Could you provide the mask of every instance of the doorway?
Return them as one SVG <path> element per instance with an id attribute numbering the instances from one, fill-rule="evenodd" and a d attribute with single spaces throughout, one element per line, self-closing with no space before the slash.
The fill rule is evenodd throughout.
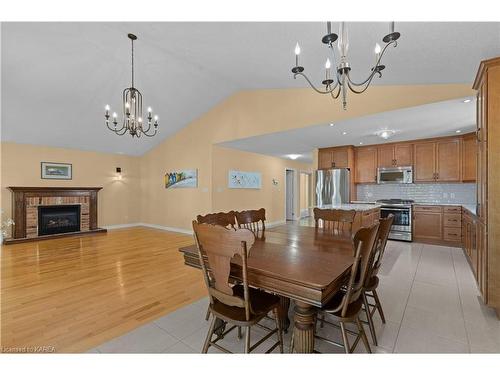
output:
<path id="1" fill-rule="evenodd" d="M 286 196 L 285 203 L 286 219 L 287 221 L 291 220 L 295 220 L 294 194 L 295 192 L 294 186 L 295 178 L 295 171 L 290 169 L 286 169 L 286 175 L 285 184 Z"/>
<path id="2" fill-rule="evenodd" d="M 300 196 L 299 200 L 300 212 L 300 218 L 305 218 L 310 216 L 311 214 L 310 212 L 312 199 L 311 190 L 312 185 L 311 184 L 312 177 L 311 173 L 304 172 L 300 172 L 299 185 L 299 192 Z"/>

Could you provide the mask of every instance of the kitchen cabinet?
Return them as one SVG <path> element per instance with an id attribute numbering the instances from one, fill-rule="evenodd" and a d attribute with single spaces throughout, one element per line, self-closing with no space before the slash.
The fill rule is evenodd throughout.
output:
<path id="1" fill-rule="evenodd" d="M 414 171 L 414 182 L 435 182 L 435 168 L 436 150 L 436 146 L 434 142 L 428 142 L 426 143 L 418 143 L 414 145 L 414 156 L 415 160 Z"/>
<path id="2" fill-rule="evenodd" d="M 352 147 L 337 147 L 339 148 L 334 148 L 320 149 L 318 153 L 318 159 L 319 169 L 344 168 L 349 168 L 349 149 Z"/>
<path id="3" fill-rule="evenodd" d="M 415 241 L 424 240 L 441 241 L 443 234 L 443 215 L 441 206 L 427 206 L 420 205 L 414 206 L 413 213 L 413 236 Z"/>
<path id="4" fill-rule="evenodd" d="M 436 142 L 436 181 L 443 182 L 459 182 L 461 179 L 461 140 L 458 138 L 454 139 L 449 139 Z"/>
<path id="5" fill-rule="evenodd" d="M 461 179 L 461 142 L 460 138 L 452 138 L 433 142 L 428 142 L 416 143 L 414 147 L 415 160 L 414 173 L 414 182 L 459 182 Z"/>
<path id="6" fill-rule="evenodd" d="M 413 165 L 413 145 L 404 143 L 402 144 L 393 144 L 378 146 L 377 150 L 378 160 L 378 167 L 394 167 L 409 166 Z"/>
<path id="7" fill-rule="evenodd" d="M 446 245 L 457 246 L 462 242 L 462 210 L 461 206 L 420 205 L 415 205 L 413 209 L 413 236 L 415 241 L 427 242 Z"/>
<path id="8" fill-rule="evenodd" d="M 359 147 L 355 149 L 355 183 L 375 183 L 377 180 L 377 148 L 372 146 L 366 147 Z"/>
<path id="9" fill-rule="evenodd" d="M 469 135 L 462 138 L 462 182 L 476 182 L 477 160 L 477 144 L 475 135 Z"/>

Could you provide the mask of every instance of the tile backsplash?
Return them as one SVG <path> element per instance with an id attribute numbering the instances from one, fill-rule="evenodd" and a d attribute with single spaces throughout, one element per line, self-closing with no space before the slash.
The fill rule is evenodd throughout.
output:
<path id="1" fill-rule="evenodd" d="M 440 183 L 438 184 L 391 184 L 379 185 L 373 184 L 357 185 L 357 201 L 374 201 L 380 199 L 411 199 L 417 202 L 440 203 L 452 203 L 475 204 L 476 200 L 476 183 L 466 183 L 448 184 Z"/>

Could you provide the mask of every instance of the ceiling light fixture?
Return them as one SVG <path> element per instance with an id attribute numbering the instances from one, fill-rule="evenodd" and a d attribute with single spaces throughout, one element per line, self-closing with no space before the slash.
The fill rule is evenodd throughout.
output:
<path id="1" fill-rule="evenodd" d="M 360 145 L 363 145 L 363 142 L 359 142 Z"/>
<path id="2" fill-rule="evenodd" d="M 299 154 L 291 154 L 287 156 L 289 157 L 288 158 L 292 159 L 290 160 L 295 160 L 299 158 L 301 155 Z"/>
<path id="3" fill-rule="evenodd" d="M 332 127 L 334 126 L 334 123 L 330 123 L 329 126 Z"/>
<path id="4" fill-rule="evenodd" d="M 471 102 L 471 99 L 467 99 L 463 100 L 463 103 L 467 103 Z"/>
<path id="5" fill-rule="evenodd" d="M 461 130 L 457 130 L 454 132 L 458 133 L 461 133 Z"/>
<path id="6" fill-rule="evenodd" d="M 347 135 L 347 133 L 348 132 L 344 131 L 343 130 L 342 135 Z"/>
<path id="7" fill-rule="evenodd" d="M 377 131 L 375 134 L 380 137 L 384 139 L 388 139 L 394 135 L 395 133 L 395 131 L 394 130 L 384 129 L 383 130 Z"/>
<path id="8" fill-rule="evenodd" d="M 153 118 L 151 107 L 148 107 L 147 114 L 147 127 L 144 127 L 143 123 L 142 102 L 142 95 L 139 90 L 134 87 L 134 42 L 138 38 L 133 34 L 128 34 L 128 37 L 131 41 L 131 87 L 124 89 L 122 94 L 123 118 L 123 122 L 122 127 L 117 128 L 118 123 L 116 111 L 112 113 L 112 121 L 113 127 L 110 126 L 110 106 L 106 104 L 105 111 L 105 124 L 110 130 L 121 136 L 128 132 L 132 137 L 140 137 L 142 134 L 149 137 L 156 135 L 158 126 L 158 117 L 156 114 Z M 151 126 L 154 125 L 154 131 L 153 133 Z M 154 118 L 154 123 L 152 122 Z"/>
<path id="9" fill-rule="evenodd" d="M 394 22 L 390 22 L 390 33 L 383 37 L 383 42 L 386 43 L 383 48 L 377 43 L 374 50 L 375 54 L 375 63 L 371 70 L 371 72 L 364 81 L 357 83 L 351 80 L 350 75 L 351 67 L 347 59 L 347 53 L 349 45 L 348 34 L 344 21 L 340 23 L 339 35 L 331 32 L 331 22 L 327 22 L 327 34 L 322 38 L 322 42 L 327 45 L 332 52 L 332 61 L 336 67 L 333 78 L 331 75 L 331 62 L 329 58 L 325 62 L 325 78 L 322 82 L 324 89 L 318 89 L 304 73 L 304 67 L 299 65 L 299 56 L 301 52 L 298 42 L 295 48 L 295 65 L 292 69 L 294 80 L 299 75 L 303 77 L 315 91 L 321 94 L 330 94 L 333 99 L 337 99 L 342 92 L 342 101 L 343 109 L 346 110 L 347 106 L 347 87 L 355 94 L 360 94 L 367 90 L 376 74 L 382 78 L 382 71 L 386 66 L 380 64 L 382 58 L 388 46 L 392 45 L 396 47 L 400 33 L 394 31 Z M 336 65 L 336 55 L 334 52 L 334 42 L 338 39 L 337 47 L 339 51 L 339 63 Z"/>

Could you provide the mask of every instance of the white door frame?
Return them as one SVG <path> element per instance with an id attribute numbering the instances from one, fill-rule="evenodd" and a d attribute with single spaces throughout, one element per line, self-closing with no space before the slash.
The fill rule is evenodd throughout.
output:
<path id="1" fill-rule="evenodd" d="M 301 170 L 300 172 L 299 170 L 299 184 L 300 182 L 300 176 L 301 174 L 305 174 L 309 176 L 308 181 L 308 191 L 309 193 L 307 199 L 308 203 L 309 203 L 307 208 L 308 212 L 306 217 L 310 217 L 311 215 L 311 208 L 313 205 L 313 198 L 312 194 L 313 184 L 313 173 L 310 171 L 305 171 Z M 300 212 L 300 218 L 305 218 L 302 216 L 302 212 Z M 300 202 L 299 205 L 300 207 Z"/>
<path id="2" fill-rule="evenodd" d="M 295 214 L 296 203 L 297 181 L 297 170 L 293 168 L 285 168 L 284 174 L 285 174 L 284 178 L 285 184 L 285 221 L 292 220 L 298 220 L 298 219 Z M 292 218 L 289 219 L 288 214 L 288 183 L 287 172 L 290 171 L 293 173 L 292 192 Z"/>

